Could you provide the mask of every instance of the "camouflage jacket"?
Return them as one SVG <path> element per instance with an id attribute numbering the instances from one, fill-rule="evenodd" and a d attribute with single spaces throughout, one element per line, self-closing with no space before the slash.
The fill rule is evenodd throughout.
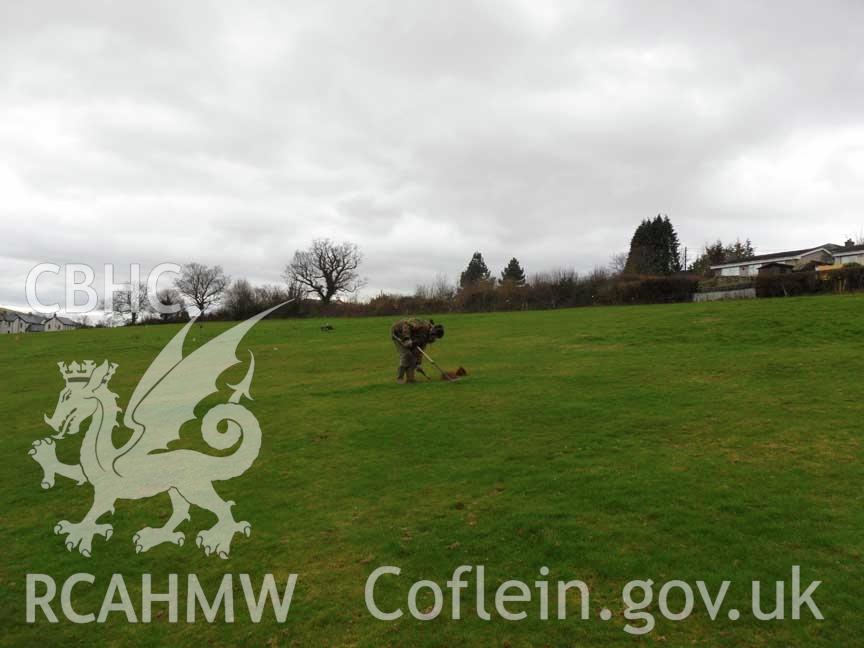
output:
<path id="1" fill-rule="evenodd" d="M 433 326 L 430 321 L 414 318 L 397 321 L 391 328 L 391 336 L 403 343 L 410 339 L 414 346 L 424 347 L 429 343 Z"/>

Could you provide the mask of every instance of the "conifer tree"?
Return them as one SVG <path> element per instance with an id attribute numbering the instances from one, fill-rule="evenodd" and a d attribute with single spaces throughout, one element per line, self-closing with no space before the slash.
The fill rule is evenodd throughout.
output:
<path id="1" fill-rule="evenodd" d="M 501 274 L 501 278 L 502 282 L 510 282 L 516 285 L 524 285 L 526 280 L 525 277 L 525 273 L 518 260 L 514 256 L 509 262 Z"/>
<path id="2" fill-rule="evenodd" d="M 680 247 L 678 236 L 668 216 L 662 216 L 658 214 L 654 219 L 644 219 L 637 228 L 631 240 L 630 249 L 625 267 L 626 273 L 653 275 L 668 275 L 681 270 Z"/>
<path id="3" fill-rule="evenodd" d="M 483 258 L 480 251 L 474 253 L 465 271 L 460 274 L 460 286 L 464 287 L 490 278 L 490 272 Z"/>

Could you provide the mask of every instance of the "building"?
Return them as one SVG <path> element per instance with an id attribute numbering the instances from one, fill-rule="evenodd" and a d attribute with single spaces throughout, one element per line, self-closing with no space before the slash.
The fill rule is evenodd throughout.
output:
<path id="1" fill-rule="evenodd" d="M 3 311 L 0 315 L 0 334 L 17 334 L 26 332 L 27 325 L 15 311 Z"/>
<path id="2" fill-rule="evenodd" d="M 13 334 L 43 332 L 53 332 L 74 329 L 80 327 L 79 323 L 69 319 L 55 315 L 47 316 L 25 313 L 9 310 L 0 310 L 0 334 Z"/>
<path id="3" fill-rule="evenodd" d="M 44 330 L 47 332 L 69 330 L 77 328 L 81 325 L 76 322 L 67 318 L 61 317 L 55 314 L 43 322 Z"/>
<path id="4" fill-rule="evenodd" d="M 18 313 L 19 318 L 25 322 L 26 326 L 25 332 L 42 332 L 45 330 L 44 325 L 46 317 L 38 315 Z"/>
<path id="5" fill-rule="evenodd" d="M 860 263 L 864 266 L 864 245 L 856 245 L 850 240 L 843 246 L 829 243 L 809 248 L 755 256 L 749 259 L 722 264 L 712 265 L 711 269 L 716 275 L 734 277 L 748 277 L 760 274 L 776 274 L 787 270 L 780 266 L 789 266 L 795 271 L 818 266 L 841 266 L 848 263 Z M 766 267 L 766 273 L 761 272 L 762 267 Z"/>
<path id="6" fill-rule="evenodd" d="M 758 276 L 768 276 L 788 273 L 794 271 L 795 266 L 791 264 L 774 261 L 763 264 L 758 270 Z"/>
<path id="7" fill-rule="evenodd" d="M 864 265 L 864 245 L 851 245 L 852 241 L 847 241 L 847 245 L 834 253 L 834 264 L 840 266 L 852 263 Z"/>

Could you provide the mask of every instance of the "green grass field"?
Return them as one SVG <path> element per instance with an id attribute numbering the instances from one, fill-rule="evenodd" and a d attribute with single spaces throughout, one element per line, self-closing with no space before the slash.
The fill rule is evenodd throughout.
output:
<path id="1" fill-rule="evenodd" d="M 321 333 L 318 321 L 267 320 L 257 325 L 240 346 L 254 350 L 257 364 L 250 407 L 261 423 L 265 437 L 258 460 L 245 475 L 216 487 L 226 499 L 236 500 L 235 515 L 252 523 L 252 537 L 235 539 L 229 561 L 204 556 L 193 537 L 214 522 L 212 514 L 193 508 L 183 548 L 167 544 L 136 556 L 131 539 L 136 530 L 168 518 L 168 496 L 118 503 L 112 540 L 95 539 L 92 559 L 66 552 L 52 528 L 59 519 L 79 520 L 91 503 L 92 489 L 59 478 L 53 489 L 40 489 L 41 471 L 26 453 L 32 442 L 50 432 L 41 415 L 52 412 L 62 383 L 56 362 L 106 358 L 120 365 L 110 385 L 125 405 L 140 375 L 178 327 L 148 327 L 0 337 L 0 451 L 3 455 L 0 591 L 4 646 L 198 646 L 202 645 L 465 646 L 841 646 L 860 641 L 864 538 L 861 423 L 864 418 L 864 296 L 841 296 L 724 303 L 442 316 L 448 335 L 429 350 L 448 369 L 464 364 L 471 376 L 459 383 L 395 384 L 396 356 L 387 335 L 391 319 L 336 320 L 334 332 Z M 172 572 L 181 575 L 181 602 L 187 573 L 195 573 L 213 593 L 224 573 L 299 577 L 290 615 L 280 626 L 269 611 L 260 625 L 250 623 L 240 597 L 236 623 L 168 624 L 161 605 L 153 623 L 132 625 L 113 613 L 104 625 L 25 624 L 25 574 L 50 573 L 59 584 L 71 573 L 92 572 L 97 584 L 77 586 L 75 604 L 80 612 L 98 611 L 111 573 L 122 573 L 140 612 L 140 573 L 151 573 L 157 590 Z M 575 601 L 568 621 L 540 621 L 533 602 L 526 621 L 480 620 L 473 613 L 473 588 L 463 592 L 463 620 L 451 621 L 448 589 L 442 617 L 426 623 L 410 618 L 405 600 L 410 583 L 425 578 L 443 585 L 460 564 L 486 565 L 488 608 L 496 585 L 514 577 L 533 584 L 542 565 L 550 568 L 549 580 L 581 578 L 591 586 L 591 608 L 610 607 L 612 620 L 579 620 Z M 723 607 L 741 609 L 741 620 L 710 620 L 698 598 L 693 616 L 679 623 L 658 618 L 654 632 L 640 638 L 623 633 L 621 587 L 631 579 L 705 581 L 713 593 L 724 579 L 733 581 Z M 822 580 L 815 598 L 826 618 L 757 622 L 750 612 L 750 580 L 760 580 L 771 593 L 775 579 L 789 582 L 792 565 L 801 565 L 803 581 Z M 406 616 L 395 622 L 375 621 L 365 608 L 363 593 L 366 577 L 379 565 L 398 565 L 403 575 L 383 580 L 377 596 L 381 608 L 403 607 Z M 208 323 L 190 332 L 187 351 L 229 327 L 227 323 Z M 61 441 L 61 456 L 74 459 L 83 434 Z M 228 383 L 243 376 L 245 363 L 224 374 Z"/>

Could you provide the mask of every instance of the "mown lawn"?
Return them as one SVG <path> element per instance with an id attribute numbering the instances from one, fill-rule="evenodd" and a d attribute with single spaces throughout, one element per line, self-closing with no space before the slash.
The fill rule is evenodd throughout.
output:
<path id="1" fill-rule="evenodd" d="M 442 316 L 447 336 L 429 350 L 448 369 L 464 364 L 471 376 L 459 383 L 394 384 L 396 355 L 388 338 L 389 319 L 336 320 L 330 334 L 319 331 L 320 321 L 262 321 L 241 343 L 257 357 L 251 408 L 265 431 L 259 459 L 245 475 L 216 487 L 225 498 L 236 501 L 235 516 L 252 522 L 252 537 L 235 539 L 229 561 L 204 556 L 193 537 L 215 520 L 211 514 L 194 508 L 183 548 L 167 544 L 136 556 L 131 535 L 168 518 L 168 497 L 120 503 L 112 520 L 114 537 L 95 540 L 92 559 L 66 552 L 52 528 L 59 519 L 79 520 L 90 504 L 93 489 L 60 479 L 52 490 L 40 489 L 41 471 L 26 453 L 33 441 L 49 433 L 41 415 L 52 412 L 62 383 L 57 361 L 108 359 L 120 365 L 111 383 L 124 408 L 137 380 L 177 327 L 148 327 L 0 337 L 0 412 L 3 467 L 0 539 L 0 645 L 17 646 L 361 645 L 366 646 L 842 646 L 859 642 L 863 588 L 864 512 L 861 425 L 864 415 L 864 296 L 841 296 L 724 303 Z M 25 623 L 25 574 L 50 573 L 58 583 L 77 571 L 95 574 L 96 586 L 76 586 L 74 604 L 80 612 L 98 611 L 111 573 L 122 573 L 140 613 L 140 574 L 153 574 L 154 589 L 164 589 L 168 573 L 180 574 L 181 622 L 185 616 L 185 576 L 192 572 L 213 593 L 224 573 L 299 577 L 288 621 L 277 625 L 269 610 L 260 624 L 250 624 L 238 584 L 236 623 L 169 624 L 161 605 L 152 624 L 129 625 L 121 614 L 111 614 L 104 625 Z M 620 590 L 628 580 L 649 578 L 659 585 L 671 579 L 706 582 L 713 593 L 724 579 L 733 581 L 720 618 L 711 622 L 698 596 L 692 617 L 677 623 L 659 618 L 653 632 L 641 638 L 625 634 Z M 507 622 L 494 614 L 494 588 L 513 577 L 533 585 L 543 565 L 551 569 L 547 581 L 581 578 L 591 586 L 592 619 L 580 621 L 575 598 L 568 621 L 540 621 L 536 603 L 512 606 L 530 612 L 527 621 Z M 411 619 L 405 600 L 411 583 L 422 578 L 444 584 L 458 565 L 485 565 L 491 622 L 476 617 L 472 587 L 462 593 L 463 620 L 451 621 L 448 589 L 442 617 L 426 623 Z M 750 580 L 761 580 L 770 593 L 776 580 L 789 581 L 792 565 L 801 565 L 804 582 L 822 580 L 815 598 L 825 618 L 758 622 L 750 612 Z M 398 622 L 378 622 L 367 612 L 362 591 L 368 574 L 382 564 L 402 567 L 401 577 L 385 577 L 377 593 L 381 608 L 406 610 Z M 209 322 L 189 333 L 189 350 L 231 325 Z M 81 436 L 61 441 L 61 456 L 74 458 Z M 243 376 L 245 363 L 224 374 L 224 383 Z M 596 617 L 603 605 L 614 611 L 608 623 Z M 743 611 L 733 623 L 724 611 L 733 606 Z"/>

